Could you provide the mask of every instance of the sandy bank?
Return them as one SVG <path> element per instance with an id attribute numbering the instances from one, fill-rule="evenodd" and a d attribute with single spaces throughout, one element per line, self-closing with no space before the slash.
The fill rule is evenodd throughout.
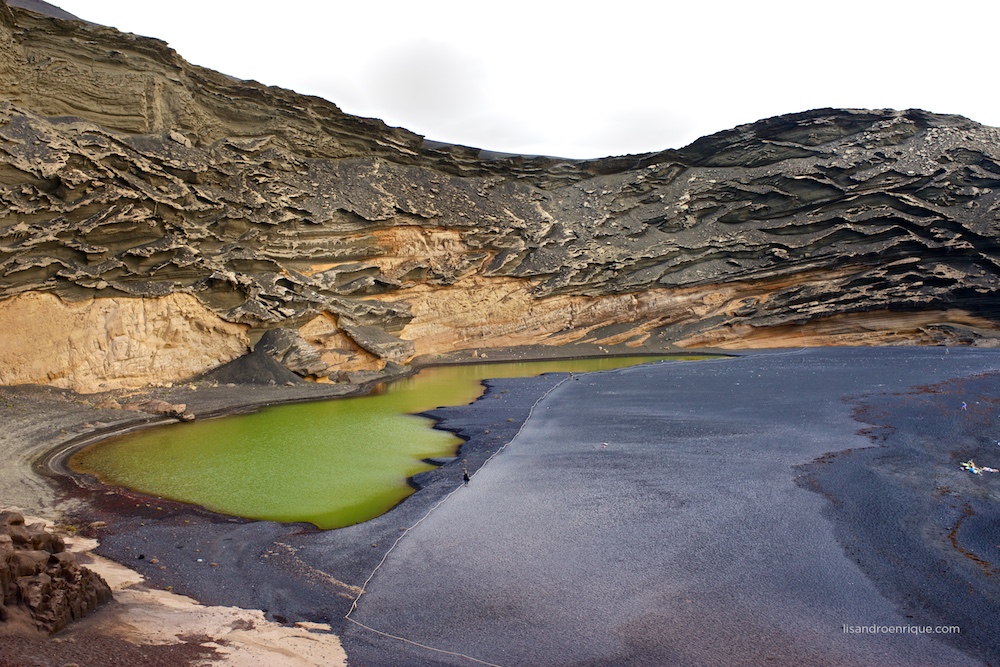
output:
<path id="1" fill-rule="evenodd" d="M 304 623 L 285 625 L 266 619 L 261 611 L 231 607 L 202 605 L 188 597 L 146 586 L 144 577 L 136 571 L 94 553 L 98 546 L 97 540 L 78 536 L 49 521 L 44 523 L 63 536 L 68 550 L 77 554 L 78 562 L 102 576 L 113 589 L 114 601 L 86 619 L 71 626 L 51 639 L 32 635 L 0 636 L 0 664 L 14 664 L 15 659 L 84 665 L 147 664 L 182 665 L 194 660 L 235 667 L 256 667 L 260 665 L 279 667 L 335 667 L 346 665 L 346 657 L 338 639 L 326 625 Z M 41 518 L 29 517 L 30 524 Z M 125 656 L 119 652 L 126 645 Z"/>

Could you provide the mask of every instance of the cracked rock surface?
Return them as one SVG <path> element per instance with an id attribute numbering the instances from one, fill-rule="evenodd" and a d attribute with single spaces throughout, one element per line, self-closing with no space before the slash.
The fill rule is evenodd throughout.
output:
<path id="1" fill-rule="evenodd" d="M 111 599 L 111 590 L 105 581 L 97 574 L 77 564 L 75 554 L 66 551 L 62 538 L 46 530 L 42 524 L 25 525 L 24 516 L 15 512 L 1 512 L 0 517 L 0 620 L 10 623 L 20 619 L 41 632 L 52 633 L 63 628 L 70 622 L 81 618 Z"/>
<path id="2" fill-rule="evenodd" d="M 461 350 L 528 345 L 614 345 L 649 350 L 826 344 L 996 344 L 997 321 L 1000 131 L 959 117 L 919 111 L 825 109 L 771 118 L 706 137 L 680 150 L 591 160 L 499 155 L 429 142 L 410 132 L 348 115 L 324 100 L 233 78 L 188 64 L 162 42 L 76 21 L 46 17 L 0 4 L 0 331 L 34 332 L 0 345 L 0 384 L 45 383 L 86 391 L 179 380 L 232 361 L 268 332 L 267 350 L 299 375 L 322 380 Z M 66 326 L 86 332 L 66 338 Z"/>

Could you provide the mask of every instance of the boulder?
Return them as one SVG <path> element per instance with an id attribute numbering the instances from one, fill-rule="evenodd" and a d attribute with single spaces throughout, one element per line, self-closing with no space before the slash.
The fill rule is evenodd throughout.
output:
<path id="1" fill-rule="evenodd" d="M 296 374 L 303 377 L 323 374 L 328 368 L 327 363 L 323 361 L 318 350 L 312 346 L 294 330 L 286 328 L 276 328 L 266 332 L 256 344 L 253 350 L 265 353 L 276 361 Z"/>
<path id="2" fill-rule="evenodd" d="M 62 538 L 47 531 L 42 523 L 26 526 L 22 515 L 15 512 L 2 512 L 0 518 L 0 623 L 5 623 L 14 615 L 30 618 L 36 628 L 43 633 L 53 633 L 63 628 L 70 622 L 81 618 L 111 599 L 111 589 L 99 575 L 78 564 L 73 553 L 66 551 Z"/>
<path id="3" fill-rule="evenodd" d="M 166 401 L 155 399 L 127 405 L 127 409 L 135 410 L 144 412 L 176 418 L 182 421 L 193 421 L 196 417 L 186 409 L 186 404 L 172 404 Z"/>

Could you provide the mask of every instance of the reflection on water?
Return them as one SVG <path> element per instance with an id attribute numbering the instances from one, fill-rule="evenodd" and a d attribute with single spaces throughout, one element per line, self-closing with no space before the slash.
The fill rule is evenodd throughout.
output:
<path id="1" fill-rule="evenodd" d="M 307 521 L 327 530 L 364 521 L 384 513 L 413 492 L 405 479 L 431 467 L 422 458 L 454 455 L 460 440 L 451 434 L 431 429 L 431 421 L 413 414 L 441 406 L 468 404 L 482 393 L 481 381 L 486 378 L 525 377 L 551 372 L 580 372 L 613 369 L 650 361 L 651 357 L 611 357 L 597 359 L 434 367 L 381 387 L 374 395 L 263 408 L 259 413 L 162 426 L 94 444 L 73 455 L 69 465 L 75 470 L 95 475 L 104 483 L 123 486 L 149 494 L 200 505 L 220 513 L 276 521 Z"/>

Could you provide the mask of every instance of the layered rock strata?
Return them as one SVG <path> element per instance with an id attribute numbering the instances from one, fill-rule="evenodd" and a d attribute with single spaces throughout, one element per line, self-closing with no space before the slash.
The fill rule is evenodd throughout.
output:
<path id="1" fill-rule="evenodd" d="M 322 379 L 458 350 L 527 345 L 615 345 L 653 349 L 821 344 L 995 344 L 997 333 L 1000 132 L 960 117 L 918 111 L 820 110 L 772 118 L 707 137 L 681 150 L 594 160 L 509 156 L 426 142 L 416 134 L 345 114 L 327 101 L 232 78 L 188 64 L 161 42 L 74 21 L 45 17 L 0 5 L 0 350 L 27 330 L 46 331 L 46 319 L 25 314 L 24 299 L 62 313 L 128 311 L 125 331 L 112 318 L 72 319 L 79 333 L 0 359 L 0 383 L 43 382 L 85 391 L 175 380 L 231 361 L 270 331 L 265 348 L 301 376 Z M 179 307 L 190 327 L 175 325 Z M 158 316 L 175 323 L 149 325 Z"/>
<path id="2" fill-rule="evenodd" d="M 83 617 L 111 599 L 111 591 L 107 583 L 95 573 L 77 564 L 75 555 L 65 550 L 65 544 L 59 536 L 47 531 L 42 524 L 26 525 L 22 515 L 15 512 L 1 512 L 0 518 L 0 607 L 0 630 L 13 628 L 20 619 L 38 630 L 47 633 L 57 632 L 72 621 Z"/>

